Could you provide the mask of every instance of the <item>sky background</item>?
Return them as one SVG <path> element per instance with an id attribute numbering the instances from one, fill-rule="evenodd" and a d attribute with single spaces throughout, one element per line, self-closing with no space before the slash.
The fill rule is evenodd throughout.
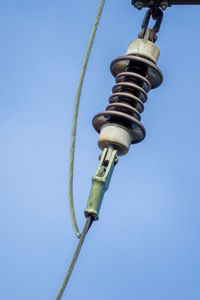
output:
<path id="1" fill-rule="evenodd" d="M 199 74 L 200 66 L 199 52 L 200 47 L 199 26 L 200 7 L 181 6 L 166 9 L 157 44 L 161 52 L 158 64 L 164 75 L 163 85 L 149 92 L 142 118 L 147 134 L 144 141 L 132 147 L 127 155 L 121 158 L 115 169 L 109 189 L 104 198 L 99 221 L 94 223 L 87 237 L 69 284 L 62 299 L 113 300 L 131 299 L 142 300 L 200 300 L 200 243 L 199 239 L 200 221 L 199 181 L 200 153 L 199 133 L 200 129 L 200 98 L 199 94 L 200 78 Z M 100 0 L 56 1 L 48 0 L 1 0 L 0 8 L 0 166 L 0 300 L 54 300 L 61 285 L 78 241 L 73 232 L 69 213 L 67 179 L 68 174 L 70 135 L 74 102 L 80 73 L 89 37 Z M 84 226 L 85 219 L 83 213 L 85 209 L 93 175 L 98 164 L 99 149 L 97 145 L 98 136 L 91 124 L 92 116 L 106 108 L 114 81 L 109 69 L 110 62 L 116 57 L 124 54 L 130 41 L 137 38 L 145 11 L 137 11 L 131 4 L 131 0 L 106 1 L 85 79 L 81 101 L 76 152 L 74 187 L 76 212 L 80 229 Z"/>

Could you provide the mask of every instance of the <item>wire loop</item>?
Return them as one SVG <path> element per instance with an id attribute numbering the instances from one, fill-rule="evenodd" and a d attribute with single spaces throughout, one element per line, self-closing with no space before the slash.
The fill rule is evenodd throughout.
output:
<path id="1" fill-rule="evenodd" d="M 104 6 L 105 0 L 100 0 L 100 4 L 95 21 L 90 38 L 83 65 L 82 68 L 78 86 L 75 103 L 73 116 L 73 120 L 71 138 L 70 154 L 69 171 L 69 178 L 68 182 L 69 194 L 69 205 L 73 228 L 76 235 L 79 239 L 81 236 L 81 234 L 78 228 L 75 214 L 73 196 L 73 183 L 74 165 L 75 143 L 76 139 L 77 123 L 79 107 L 82 88 L 86 70 L 88 63 L 89 58 L 94 40 L 97 29 L 100 19 L 102 12 Z"/>

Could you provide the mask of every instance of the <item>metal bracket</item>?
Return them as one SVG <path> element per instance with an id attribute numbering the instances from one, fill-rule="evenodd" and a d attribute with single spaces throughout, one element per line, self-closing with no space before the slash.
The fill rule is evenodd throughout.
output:
<path id="1" fill-rule="evenodd" d="M 157 8 L 159 7 L 163 9 L 164 11 L 167 7 L 171 7 L 173 5 L 200 5 L 200 0 L 132 0 L 132 5 L 133 5 L 138 9 L 140 10 L 144 7 L 151 8 Z"/>
<path id="2" fill-rule="evenodd" d="M 87 217 L 92 216 L 94 220 L 98 220 L 98 216 L 104 195 L 109 186 L 109 185 L 114 168 L 117 162 L 117 151 L 112 148 L 105 148 L 102 153 L 98 167 L 92 179 L 92 184 L 86 210 L 85 211 L 85 216 Z"/>

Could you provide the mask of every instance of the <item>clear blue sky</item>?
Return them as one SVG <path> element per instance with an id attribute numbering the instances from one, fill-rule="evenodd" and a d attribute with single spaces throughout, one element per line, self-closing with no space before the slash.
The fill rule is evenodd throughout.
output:
<path id="1" fill-rule="evenodd" d="M 94 224 L 88 235 L 63 300 L 120 300 L 124 299 L 149 300 L 200 300 L 200 243 L 199 239 L 200 223 L 199 179 L 200 151 L 199 133 L 200 129 L 200 95 L 199 25 L 200 7 L 170 7 L 164 14 L 164 19 L 157 44 L 161 52 L 158 64 L 164 75 L 163 85 L 149 94 L 142 120 L 147 132 L 147 138 L 141 143 L 131 147 L 129 154 L 121 158 L 115 170 L 109 190 L 105 196 L 100 215 L 100 220 Z M 67 180 L 70 134 L 74 101 L 81 68 L 90 33 L 100 0 L 55 1 L 49 0 L 8 0 L 0 2 L 0 141 L 0 180 L 1 184 L 0 193 L 0 242 L 0 300 L 54 300 L 62 282 L 78 241 L 73 233 L 68 209 Z M 145 11 L 139 12 L 131 6 L 131 0 L 113 0 L 106 3 L 89 64 L 81 100 L 75 168 L 75 204 L 80 227 L 84 225 L 83 211 L 86 205 L 93 174 L 97 166 L 100 152 L 97 146 L 97 135 L 91 124 L 92 116 L 106 107 L 114 80 L 108 68 L 112 59 L 125 53 L 129 42 L 137 37 Z"/>

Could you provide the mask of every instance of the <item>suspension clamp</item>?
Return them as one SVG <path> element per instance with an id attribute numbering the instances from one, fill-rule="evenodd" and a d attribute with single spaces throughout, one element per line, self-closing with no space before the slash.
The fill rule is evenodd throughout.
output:
<path id="1" fill-rule="evenodd" d="M 94 220 L 98 220 L 99 217 L 98 217 L 103 198 L 105 193 L 109 186 L 112 174 L 115 166 L 118 161 L 117 154 L 117 150 L 115 150 L 111 147 L 104 149 L 100 158 L 100 161 L 97 169 L 92 179 L 92 184 L 86 210 L 85 211 L 85 216 L 87 217 L 92 216 Z"/>

